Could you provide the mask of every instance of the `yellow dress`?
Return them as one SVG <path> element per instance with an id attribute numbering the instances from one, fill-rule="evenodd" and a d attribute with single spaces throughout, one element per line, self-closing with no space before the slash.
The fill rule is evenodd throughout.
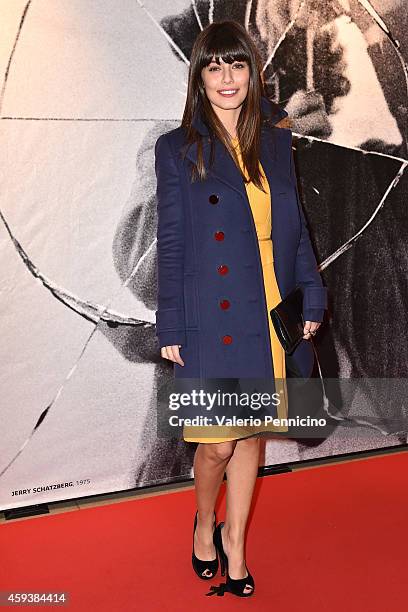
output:
<path id="1" fill-rule="evenodd" d="M 265 193 L 259 189 L 251 182 L 245 184 L 246 189 L 255 225 L 257 234 L 263 273 L 265 293 L 268 312 L 269 329 L 275 380 L 276 391 L 280 393 L 281 402 L 277 407 L 277 415 L 279 419 L 288 418 L 288 398 L 286 382 L 285 352 L 277 337 L 269 314 L 270 310 L 280 302 L 281 298 L 275 275 L 273 259 L 273 252 L 271 236 L 272 223 L 271 214 L 271 198 L 269 184 L 266 178 L 261 163 L 260 165 Z M 183 439 L 188 442 L 196 442 L 215 443 L 230 440 L 243 438 L 263 432 L 284 432 L 289 430 L 285 424 L 279 425 L 269 424 L 265 426 L 220 426 L 216 425 L 204 426 L 183 426 Z M 231 142 L 236 149 L 241 168 L 246 176 L 248 175 L 244 170 L 238 139 L 234 138 Z"/>

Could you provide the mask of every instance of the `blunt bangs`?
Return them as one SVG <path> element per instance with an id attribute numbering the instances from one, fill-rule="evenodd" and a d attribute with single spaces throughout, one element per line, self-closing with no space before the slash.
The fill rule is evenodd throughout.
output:
<path id="1" fill-rule="evenodd" d="M 226 63 L 232 64 L 235 61 L 246 61 L 250 66 L 250 55 L 248 50 L 237 37 L 232 35 L 227 32 L 220 32 L 209 40 L 205 49 L 203 49 L 199 64 L 200 64 L 199 68 L 200 70 L 210 64 L 214 56 L 216 64 L 220 64 L 220 58 Z"/>

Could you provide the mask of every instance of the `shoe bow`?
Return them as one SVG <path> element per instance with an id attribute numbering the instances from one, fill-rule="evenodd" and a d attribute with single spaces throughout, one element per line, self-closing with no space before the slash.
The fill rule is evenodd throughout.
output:
<path id="1" fill-rule="evenodd" d="M 226 583 L 222 583 L 217 586 L 215 585 L 211 585 L 210 590 L 211 591 L 205 594 L 208 595 L 213 595 L 217 594 L 217 596 L 223 596 L 225 592 L 229 591 L 228 587 Z"/>

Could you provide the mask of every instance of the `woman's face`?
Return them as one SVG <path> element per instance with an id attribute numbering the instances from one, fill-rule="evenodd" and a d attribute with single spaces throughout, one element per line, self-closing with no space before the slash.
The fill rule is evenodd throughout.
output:
<path id="1" fill-rule="evenodd" d="M 207 97 L 212 104 L 217 107 L 224 110 L 233 109 L 240 107 L 244 101 L 247 95 L 250 76 L 249 65 L 244 61 L 234 61 L 232 64 L 224 63 L 221 57 L 219 65 L 215 62 L 213 56 L 213 61 L 207 66 L 202 69 L 201 74 Z"/>

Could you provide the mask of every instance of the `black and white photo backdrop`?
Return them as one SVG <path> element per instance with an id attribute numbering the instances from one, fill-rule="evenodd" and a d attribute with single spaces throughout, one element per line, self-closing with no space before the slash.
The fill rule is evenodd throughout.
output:
<path id="1" fill-rule="evenodd" d="M 321 409 L 334 418 L 328 435 L 319 439 L 266 439 L 261 466 L 405 444 L 407 433 L 404 388 L 408 359 L 408 220 L 407 149 L 408 127 L 408 9 L 406 0 L 4 0 L 0 5 L 0 67 L 1 71 L 0 120 L 0 334 L 0 507 L 4 509 L 191 478 L 195 445 L 157 435 L 157 391 L 172 378 L 172 363 L 162 358 L 155 334 L 156 286 L 156 216 L 154 146 L 159 135 L 180 125 L 185 99 L 190 52 L 196 36 L 209 22 L 232 18 L 246 26 L 262 54 L 267 95 L 289 112 L 301 198 L 322 276 L 329 293 L 329 310 L 314 342 L 318 358 L 316 376 L 360 382 L 352 393 L 330 397 Z"/>

